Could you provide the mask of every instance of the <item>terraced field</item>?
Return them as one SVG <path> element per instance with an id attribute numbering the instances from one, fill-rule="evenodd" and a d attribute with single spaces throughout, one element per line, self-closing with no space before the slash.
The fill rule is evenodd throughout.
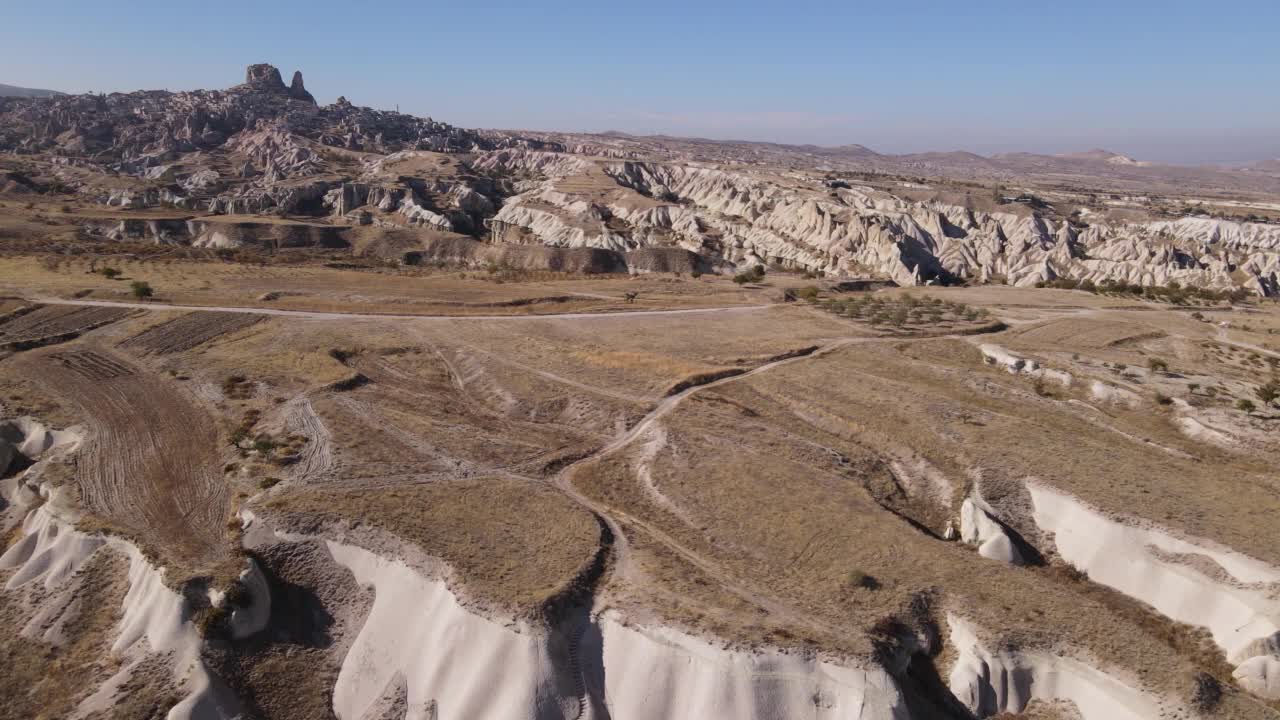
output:
<path id="1" fill-rule="evenodd" d="M 76 483 L 83 505 L 95 516 L 137 538 L 145 549 L 190 574 L 206 570 L 224 561 L 229 553 L 226 524 L 229 514 L 229 491 L 220 471 L 218 432 L 209 415 L 189 395 L 124 357 L 98 346 L 78 346 L 64 350 L 35 352 L 21 359 L 21 370 L 56 395 L 81 408 L 89 430 L 76 467 Z"/>
<path id="2" fill-rule="evenodd" d="M 19 350 L 67 341 L 73 339 L 86 332 L 120 320 L 132 314 L 132 310 L 125 308 L 26 305 L 15 309 L 0 320 L 0 350 Z"/>
<path id="3" fill-rule="evenodd" d="M 188 350 L 208 342 L 222 335 L 236 332 L 252 326 L 263 320 L 263 316 L 236 313 L 202 312 L 192 312 L 150 328 L 122 342 L 121 346 L 156 355 L 166 355 Z"/>

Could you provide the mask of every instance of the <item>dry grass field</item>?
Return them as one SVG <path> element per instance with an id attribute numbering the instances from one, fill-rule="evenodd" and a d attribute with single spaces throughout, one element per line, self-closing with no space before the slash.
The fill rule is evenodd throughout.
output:
<path id="1" fill-rule="evenodd" d="M 297 534 L 354 538 L 372 530 L 413 546 L 446 566 L 449 586 L 486 614 L 544 621 L 581 598 L 739 648 L 777 647 L 869 663 L 914 654 L 945 674 L 957 651 L 944 640 L 949 612 L 978 625 L 991 647 L 1071 658 L 1183 703 L 1197 673 L 1208 673 L 1226 688 L 1213 717 L 1271 717 L 1272 709 L 1232 685 L 1231 665 L 1206 634 L 1073 570 L 1031 516 L 1027 483 L 1041 483 L 1113 516 L 1221 546 L 1280 567 L 1273 520 L 1280 515 L 1280 481 L 1274 465 L 1280 411 L 1253 395 L 1277 373 L 1266 347 L 1279 314 L 1270 304 L 1237 309 L 1228 328 L 1184 310 L 1052 290 L 965 288 L 821 294 L 816 301 L 774 302 L 776 290 L 808 282 L 779 276 L 756 288 L 708 278 L 553 279 L 502 284 L 459 274 L 414 275 L 326 268 L 242 268 L 214 263 L 120 264 L 124 277 L 150 277 L 160 297 L 135 309 L 50 305 L 15 315 L 41 297 L 124 300 L 121 281 L 7 258 L 6 292 L 29 300 L 7 302 L 0 333 L 25 337 L 66 325 L 79 333 L 0 361 L 0 390 L 36 380 L 4 407 L 49 408 L 46 421 L 79 422 L 89 430 L 73 482 L 89 515 L 81 525 L 127 536 L 186 576 L 222 574 L 236 537 L 232 514 L 245 509 Z M 964 502 L 979 493 L 1032 560 L 1019 567 L 985 557 L 953 537 Z M 592 296 L 520 307 L 500 302 L 572 292 Z M 900 311 L 905 323 L 870 322 L 870 314 Z M 626 288 L 641 289 L 637 303 L 608 299 Z M 1059 708 L 1039 702 L 1030 717 L 1054 717 Z M 257 301 L 267 288 L 297 295 Z M 379 317 L 393 307 L 424 317 Z M 229 308 L 188 312 L 180 303 Z"/>

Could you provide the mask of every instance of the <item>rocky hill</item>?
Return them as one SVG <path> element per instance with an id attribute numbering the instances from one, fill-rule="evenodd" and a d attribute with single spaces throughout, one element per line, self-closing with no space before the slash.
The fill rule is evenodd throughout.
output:
<path id="1" fill-rule="evenodd" d="M 728 273 L 763 264 L 836 274 L 877 275 L 904 284 L 994 282 L 1025 286 L 1060 280 L 1246 289 L 1265 296 L 1280 293 L 1280 213 L 1275 212 L 1280 182 L 1266 173 L 1160 167 L 1102 149 L 1062 157 L 1018 153 L 987 158 L 963 152 L 886 156 L 859 145 L 830 148 L 629 136 L 621 133 L 583 135 L 467 130 L 428 118 L 352 105 L 344 98 L 320 107 L 298 71 L 287 86 L 275 66 L 249 65 L 243 83 L 225 90 L 159 91 L 36 98 L 0 98 L 0 149 L 15 162 L 0 180 L 7 192 L 62 190 L 117 209 L 171 208 L 196 214 L 283 215 L 343 226 L 370 226 L 460 234 L 489 243 L 594 249 L 617 253 L 653 249 L 696 253 L 704 266 Z M 147 238 L 160 242 L 193 241 L 171 232 Z"/>
<path id="2" fill-rule="evenodd" d="M 21 87 L 0 83 L 0 97 L 46 97 L 62 95 L 63 93 L 51 90 Z"/>

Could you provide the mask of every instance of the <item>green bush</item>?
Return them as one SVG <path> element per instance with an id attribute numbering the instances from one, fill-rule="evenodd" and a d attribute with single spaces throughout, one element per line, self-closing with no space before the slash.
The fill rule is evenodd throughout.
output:
<path id="1" fill-rule="evenodd" d="M 1239 399 L 1236 404 L 1236 409 L 1246 413 L 1253 413 L 1257 408 L 1253 402 L 1247 399 Z"/>
<path id="2" fill-rule="evenodd" d="M 131 289 L 134 296 L 139 299 L 144 299 L 151 298 L 154 294 L 153 288 L 146 281 L 135 281 L 131 283 Z"/>

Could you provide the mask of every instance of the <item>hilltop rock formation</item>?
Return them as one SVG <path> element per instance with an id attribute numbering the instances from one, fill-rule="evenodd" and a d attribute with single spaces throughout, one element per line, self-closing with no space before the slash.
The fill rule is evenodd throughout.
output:
<path id="1" fill-rule="evenodd" d="M 290 84 L 289 91 L 290 96 L 296 99 L 315 104 L 315 98 L 304 88 L 303 77 L 301 71 L 295 71 Z"/>
<path id="2" fill-rule="evenodd" d="M 286 94 L 292 99 L 315 104 L 314 97 L 305 89 L 301 71 L 294 71 L 290 85 L 286 87 L 278 69 L 270 64 L 261 63 L 248 66 L 246 70 L 245 85 L 268 92 Z"/>
<path id="3" fill-rule="evenodd" d="M 439 152 L 483 151 L 505 146 L 508 141 L 421 117 L 357 106 L 345 101 L 320 108 L 305 87 L 300 71 L 286 87 L 277 68 L 266 63 L 248 66 L 244 83 L 225 90 L 157 91 L 34 98 L 0 98 L 0 151 L 49 159 L 63 183 L 93 199 L 113 206 L 139 208 L 161 205 L 223 213 L 320 213 L 322 197 L 341 182 L 341 169 L 334 166 L 351 159 L 326 152 L 326 147 L 385 154 L 406 150 L 427 150 Z M 131 185 L 118 181 L 122 177 L 141 181 Z"/>

